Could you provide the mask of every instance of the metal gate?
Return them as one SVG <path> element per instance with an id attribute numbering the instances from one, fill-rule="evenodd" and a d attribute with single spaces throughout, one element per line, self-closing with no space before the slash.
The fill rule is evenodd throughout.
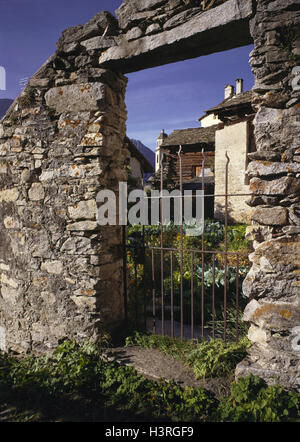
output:
<path id="1" fill-rule="evenodd" d="M 228 198 L 245 197 L 252 194 L 228 194 L 228 176 L 230 159 L 226 151 L 225 159 L 224 194 L 204 194 L 203 198 L 213 198 L 220 197 L 224 198 L 224 222 L 216 221 L 205 222 L 201 236 L 194 240 L 189 240 L 185 235 L 183 219 L 183 206 L 182 149 L 175 155 L 166 152 L 161 158 L 160 167 L 160 226 L 135 226 L 123 228 L 124 293 L 125 317 L 138 328 L 142 328 L 156 334 L 184 339 L 208 339 L 217 337 L 226 340 L 238 340 L 241 329 L 246 327 L 241 320 L 241 313 L 246 303 L 241 292 L 242 281 L 249 269 L 248 255 L 250 250 L 229 250 L 229 244 L 235 227 L 229 224 Z M 168 156 L 177 158 L 179 162 L 180 218 L 181 222 L 179 226 L 164 226 L 162 205 L 164 181 L 163 176 L 163 161 Z M 205 152 L 202 151 L 202 165 L 201 188 L 205 189 Z M 210 229 L 214 230 L 213 235 L 222 238 L 221 247 L 212 246 Z"/>

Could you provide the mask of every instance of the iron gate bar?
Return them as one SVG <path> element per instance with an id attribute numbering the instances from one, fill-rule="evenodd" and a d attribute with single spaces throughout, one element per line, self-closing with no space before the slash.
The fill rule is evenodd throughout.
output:
<path id="1" fill-rule="evenodd" d="M 239 255 L 236 255 L 236 261 L 237 259 L 236 268 L 236 341 L 238 341 L 239 337 L 239 315 L 238 311 L 239 307 L 239 280 L 238 276 L 239 272 Z"/>
<path id="2" fill-rule="evenodd" d="M 123 258 L 123 284 L 124 304 L 124 319 L 127 320 L 128 318 L 128 292 L 127 287 L 128 283 L 127 278 L 127 250 L 126 239 L 127 235 L 126 234 L 126 226 L 122 226 L 122 238 Z"/>
<path id="3" fill-rule="evenodd" d="M 201 251 L 202 263 L 201 267 L 202 269 L 201 290 L 201 336 L 203 341 L 204 339 L 204 288 L 204 228 L 202 229 L 201 242 Z M 205 162 L 205 156 L 204 149 L 202 149 L 202 189 L 201 189 L 204 194 L 205 192 L 204 176 Z"/>
<path id="4" fill-rule="evenodd" d="M 212 329 L 213 335 L 213 339 L 215 336 L 215 255 L 213 255 L 213 278 L 212 295 L 212 325 L 213 331 Z"/>
<path id="5" fill-rule="evenodd" d="M 194 254 L 192 251 L 191 256 L 191 339 L 194 339 Z"/>
<path id="6" fill-rule="evenodd" d="M 153 322 L 153 333 L 156 334 L 156 297 L 155 280 L 155 276 L 154 257 L 154 252 L 153 248 L 151 252 L 152 256 L 152 304 Z"/>
<path id="7" fill-rule="evenodd" d="M 138 307 L 137 290 L 137 265 L 135 260 L 134 262 L 134 281 L 135 291 L 134 295 L 135 313 L 135 322 L 137 325 L 138 321 Z"/>
<path id="8" fill-rule="evenodd" d="M 180 317 L 181 327 L 181 339 L 183 339 L 183 326 L 184 316 L 183 307 L 184 309 L 183 300 L 183 203 L 182 199 L 183 193 L 182 170 L 182 159 L 181 155 L 182 147 L 181 145 L 178 152 L 179 161 L 180 179 L 180 193 L 181 197 L 180 202 L 180 301 L 181 313 Z"/>
<path id="9" fill-rule="evenodd" d="M 227 195 L 225 194 L 207 194 L 203 195 L 185 195 L 185 198 L 194 198 L 213 197 L 211 196 L 220 197 L 224 197 Z M 151 199 L 178 198 L 182 198 L 182 196 L 181 195 L 157 196 L 151 196 L 149 197 L 145 195 L 143 198 L 153 200 Z M 246 194 L 228 194 L 229 197 L 234 196 L 238 196 L 236 197 L 243 196 L 253 196 L 253 194 L 248 193 Z"/>
<path id="10" fill-rule="evenodd" d="M 174 338 L 174 292 L 173 273 L 173 251 L 170 251 L 170 263 L 171 281 L 171 337 Z"/>
<path id="11" fill-rule="evenodd" d="M 225 252 L 228 256 L 229 254 L 233 255 L 248 256 L 248 253 L 244 252 L 229 251 L 229 249 L 227 252 L 219 250 L 215 250 L 213 251 L 209 250 L 205 250 L 204 253 L 207 254 L 220 254 L 225 255 Z M 196 249 L 183 249 L 183 252 L 192 252 L 201 254 L 202 252 L 202 250 Z M 179 250 L 176 248 L 164 247 L 163 250 L 166 251 L 171 251 L 175 252 Z M 161 250 L 161 248 L 160 247 L 152 246 L 148 246 L 145 248 L 149 248 L 151 250 Z"/>
<path id="12" fill-rule="evenodd" d="M 160 218 L 161 240 L 161 319 L 162 323 L 161 324 L 162 336 L 164 336 L 164 261 L 163 240 L 163 207 L 162 198 L 160 200 Z M 164 155 L 162 152 L 160 160 L 160 195 L 162 196 L 163 192 L 163 161 Z"/>
<path id="13" fill-rule="evenodd" d="M 227 331 L 227 271 L 228 257 L 227 253 L 228 249 L 228 178 L 229 164 L 230 160 L 227 152 L 226 150 L 225 158 L 226 156 L 225 180 L 225 249 L 224 272 L 224 340 L 226 343 Z"/>
<path id="14" fill-rule="evenodd" d="M 145 271 L 143 272 L 142 277 L 142 284 L 143 294 L 144 320 L 144 326 L 145 330 L 147 328 L 146 319 L 146 307 L 147 309 L 146 302 L 146 297 L 145 292 L 146 294 L 145 275 Z M 143 266 L 144 270 L 145 270 L 146 257 L 145 244 L 145 227 L 143 224 L 142 229 L 142 240 L 143 260 Z M 144 180 L 144 176 L 142 179 L 142 188 L 144 189 L 145 184 Z"/>

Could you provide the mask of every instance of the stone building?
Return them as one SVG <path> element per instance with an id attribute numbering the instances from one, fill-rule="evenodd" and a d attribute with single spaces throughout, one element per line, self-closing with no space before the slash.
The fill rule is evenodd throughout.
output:
<path id="1" fill-rule="evenodd" d="M 129 172 L 129 176 L 136 182 L 137 186 L 142 187 L 144 186 L 144 178 L 146 174 L 151 174 L 155 171 L 152 166 L 142 153 L 141 153 L 130 139 L 127 137 L 125 138 L 124 147 L 130 152 L 129 168 L 130 168 Z"/>
<path id="2" fill-rule="evenodd" d="M 236 91 L 232 85 L 225 86 L 225 92 L 224 101 L 218 105 L 206 111 L 206 115 L 198 120 L 206 127 L 212 122 L 218 122 L 219 126 L 215 133 L 215 167 L 214 171 L 215 181 L 215 195 L 224 195 L 225 184 L 226 164 L 226 152 L 229 158 L 228 171 L 228 195 L 242 195 L 240 196 L 230 196 L 228 200 L 229 219 L 236 222 L 244 222 L 249 224 L 253 210 L 246 202 L 249 198 L 250 194 L 249 185 L 249 180 L 246 173 L 249 161 L 248 154 L 256 150 L 254 136 L 254 129 L 253 122 L 255 115 L 251 102 L 253 95 L 252 91 L 243 92 L 243 80 L 239 78 L 236 82 Z M 219 219 L 224 219 L 224 214 L 225 198 L 216 196 L 215 199 L 215 217 Z"/>
<path id="3" fill-rule="evenodd" d="M 214 125 L 206 128 L 194 128 L 182 130 L 176 130 L 168 136 L 162 131 L 157 140 L 158 147 L 156 150 L 156 158 L 160 158 L 165 152 L 163 165 L 164 169 L 164 185 L 169 187 L 173 186 L 178 188 L 180 184 L 180 168 L 178 156 L 179 149 L 181 145 L 181 165 L 183 190 L 201 190 L 204 186 L 204 190 L 207 195 L 212 195 L 214 191 L 214 157 L 215 133 L 218 126 Z M 208 196 L 205 200 L 205 217 L 213 217 L 213 198 Z M 159 188 L 160 184 L 160 177 L 159 162 L 155 180 L 153 180 L 154 187 Z M 204 161 L 204 177 L 202 177 L 202 169 Z"/>
<path id="4" fill-rule="evenodd" d="M 253 95 L 252 91 L 243 92 L 243 80 L 239 78 L 236 82 L 236 91 L 233 85 L 226 85 L 224 99 L 219 105 L 207 110 L 205 115 L 198 120 L 202 127 L 182 130 L 176 130 L 168 137 L 163 131 L 157 139 L 156 160 L 159 167 L 158 160 L 161 152 L 176 152 L 182 145 L 182 177 L 185 184 L 194 184 L 194 188 L 201 188 L 202 174 L 202 148 L 205 155 L 204 173 L 205 181 L 210 184 L 207 189 L 211 193 L 215 193 L 214 204 L 214 217 L 218 219 L 224 219 L 225 201 L 224 195 L 226 166 L 226 152 L 230 160 L 228 171 L 228 194 L 239 195 L 229 197 L 228 204 L 229 219 L 235 222 L 241 222 L 250 223 L 250 218 L 253 211 L 246 202 L 250 193 L 249 182 L 246 172 L 248 164 L 248 154 L 255 151 L 255 143 L 253 131 L 253 122 L 255 115 L 251 102 Z M 175 168 L 177 175 L 179 174 L 178 161 Z M 176 177 L 175 183 L 179 181 Z"/>

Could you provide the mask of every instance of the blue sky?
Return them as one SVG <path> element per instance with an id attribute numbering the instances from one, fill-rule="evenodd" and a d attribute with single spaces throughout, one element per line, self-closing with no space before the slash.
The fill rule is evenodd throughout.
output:
<path id="1" fill-rule="evenodd" d="M 126 99 L 128 114 L 127 132 L 129 137 L 139 139 L 150 148 L 155 149 L 155 138 L 163 128 L 169 134 L 172 130 L 199 126 L 198 118 L 203 115 L 204 111 L 222 101 L 224 96 L 224 86 L 229 83 L 234 85 L 236 78 L 244 78 L 246 91 L 253 86 L 253 78 L 249 64 L 249 55 L 252 45 L 225 52 L 128 74 L 129 80 Z M 19 80 L 31 76 L 56 49 L 56 43 L 62 32 L 67 27 L 85 23 L 99 11 L 106 10 L 113 13 L 121 5 L 121 0 L 0 0 L 0 65 L 5 67 L 7 74 L 7 91 L 0 91 L 0 98 L 15 98 L 20 92 Z"/>

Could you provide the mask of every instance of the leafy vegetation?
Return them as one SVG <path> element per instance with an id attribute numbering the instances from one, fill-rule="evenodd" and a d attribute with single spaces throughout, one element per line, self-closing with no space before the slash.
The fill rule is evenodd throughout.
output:
<path id="1" fill-rule="evenodd" d="M 300 395 L 292 392 L 286 392 L 280 386 L 269 387 L 259 378 L 251 376 L 232 383 L 231 396 L 218 400 L 209 392 L 201 388 L 184 388 L 173 382 L 147 380 L 131 367 L 122 366 L 106 360 L 100 347 L 88 342 L 80 346 L 73 342 L 65 341 L 55 351 L 53 355 L 40 357 L 30 356 L 22 358 L 0 354 L 0 421 L 70 421 L 74 420 L 91 421 L 117 421 L 130 419 L 136 421 L 220 421 L 237 422 L 241 421 L 274 422 L 299 420 Z M 214 341 L 196 348 L 191 342 L 185 343 L 165 338 L 158 341 L 155 337 L 136 335 L 133 341 L 161 349 L 177 357 L 189 357 L 194 361 L 208 361 L 213 360 L 221 365 L 228 362 L 212 354 L 214 352 L 227 357 L 226 349 Z M 232 352 L 237 356 L 236 352 L 232 347 Z"/>
<path id="2" fill-rule="evenodd" d="M 190 352 L 187 356 L 187 362 L 192 365 L 197 378 L 218 377 L 227 376 L 233 373 L 236 366 L 246 355 L 246 350 L 250 344 L 247 338 L 243 337 L 239 342 L 225 342 L 221 340 L 217 340 L 205 341 L 197 345 L 195 349 Z"/>
<path id="3" fill-rule="evenodd" d="M 167 354 L 177 359 L 185 361 L 187 353 L 193 350 L 196 347 L 192 341 L 185 341 L 177 339 L 172 338 L 168 336 L 160 336 L 148 333 L 135 332 L 133 335 L 126 338 L 126 346 L 139 346 L 145 348 L 149 348 L 158 349 L 165 354 Z"/>
<path id="4" fill-rule="evenodd" d="M 158 383 L 146 379 L 135 371 L 132 367 L 120 366 L 115 363 L 109 362 L 102 357 L 102 350 L 95 345 L 88 342 L 81 346 L 67 340 L 57 348 L 51 357 L 26 357 L 22 359 L 1 355 L 0 360 L 0 390 L 13 388 L 18 397 L 19 404 L 28 406 L 29 401 L 31 407 L 40 409 L 45 408 L 46 401 L 68 398 L 80 397 L 82 403 L 89 405 L 92 400 L 93 408 L 102 411 L 111 407 L 123 413 L 128 413 L 132 416 L 146 416 L 152 419 L 183 420 L 207 420 L 217 403 L 212 394 L 202 389 L 182 388 L 173 382 L 168 383 L 162 380 Z M 37 419 L 37 415 L 33 413 L 33 420 Z"/>
<path id="5" fill-rule="evenodd" d="M 189 341 L 183 341 L 165 336 L 165 337 L 158 336 L 136 332 L 134 336 L 127 338 L 126 345 L 138 345 L 145 348 L 155 348 L 178 359 L 180 359 L 186 364 L 192 367 L 197 378 L 223 377 L 232 375 L 235 367 L 246 355 L 246 351 L 250 343 L 245 336 L 237 342 L 225 342 L 219 339 L 213 339 L 196 343 Z"/>
<path id="6" fill-rule="evenodd" d="M 231 388 L 231 397 L 222 399 L 219 404 L 216 415 L 216 420 L 228 422 L 273 422 L 300 421 L 299 415 L 300 409 L 300 395 L 294 392 L 285 392 L 282 387 L 277 385 L 268 387 L 264 380 L 252 375 L 246 378 L 242 378 L 237 382 L 233 382 Z"/>
<path id="7" fill-rule="evenodd" d="M 246 303 L 242 293 L 242 283 L 250 267 L 248 256 L 250 249 L 250 242 L 245 239 L 246 225 L 242 224 L 228 225 L 227 248 L 230 252 L 227 256 L 226 272 L 225 269 L 224 254 L 225 228 L 221 222 L 213 220 L 205 220 L 204 235 L 192 237 L 186 234 L 189 225 L 183 225 L 183 247 L 185 251 L 182 257 L 180 251 L 181 239 L 179 227 L 171 223 L 163 227 L 163 246 L 173 250 L 171 264 L 171 254 L 168 250 L 163 253 L 164 271 L 163 278 L 161 277 L 161 250 L 150 250 L 149 247 L 160 247 L 160 226 L 148 226 L 144 229 L 140 226 L 131 226 L 128 230 L 128 258 L 129 304 L 130 316 L 135 322 L 135 328 L 139 328 L 138 318 L 142 318 L 144 310 L 152 305 L 153 288 L 155 289 L 156 303 L 156 315 L 161 316 L 160 300 L 161 296 L 161 283 L 163 279 L 166 320 L 168 320 L 171 303 L 171 293 L 173 288 L 174 320 L 180 320 L 181 284 L 183 289 L 184 323 L 191 324 L 191 283 L 193 279 L 194 301 L 194 323 L 201 323 L 202 305 L 198 298 L 202 296 L 202 267 L 204 271 L 204 317 L 206 322 L 205 328 L 213 321 L 220 321 L 224 306 L 224 295 L 225 273 L 226 273 L 227 303 L 228 309 L 234 310 L 236 306 L 236 294 L 238 289 L 240 315 Z M 202 240 L 204 241 L 204 250 L 214 252 L 201 254 Z M 182 270 L 183 274 L 182 281 L 180 269 L 181 257 L 183 261 Z M 239 255 L 237 268 L 237 258 L 236 251 L 245 255 Z M 193 262 L 191 250 L 199 250 L 193 254 Z M 152 276 L 154 270 L 155 282 L 153 283 Z M 214 301 L 212 296 L 214 290 Z"/>

